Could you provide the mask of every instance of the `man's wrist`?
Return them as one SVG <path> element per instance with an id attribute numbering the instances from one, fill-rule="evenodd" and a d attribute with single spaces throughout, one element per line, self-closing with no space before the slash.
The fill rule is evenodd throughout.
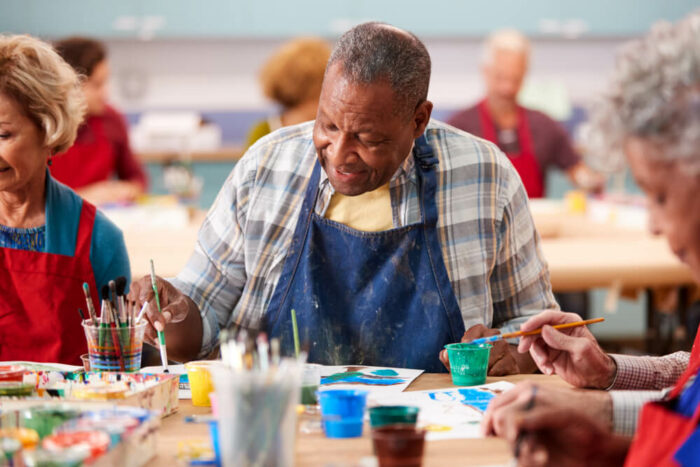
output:
<path id="1" fill-rule="evenodd" d="M 589 408 L 590 415 L 604 425 L 607 430 L 612 430 L 613 422 L 613 406 L 612 399 L 609 393 L 593 390 L 587 390 L 586 392 L 591 399 L 587 402 L 584 401 Z"/>
<path id="2" fill-rule="evenodd" d="M 606 376 L 600 386 L 600 389 L 609 390 L 613 387 L 616 381 L 617 377 L 617 371 L 618 369 L 616 360 L 608 354 L 604 354 L 607 358 L 607 367 Z"/>

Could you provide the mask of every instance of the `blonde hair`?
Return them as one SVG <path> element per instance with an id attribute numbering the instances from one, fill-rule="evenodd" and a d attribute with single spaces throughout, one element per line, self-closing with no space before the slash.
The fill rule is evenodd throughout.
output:
<path id="1" fill-rule="evenodd" d="M 267 60 L 260 73 L 260 80 L 265 96 L 277 102 L 286 108 L 292 108 L 310 100 L 319 98 L 326 66 L 331 53 L 331 49 L 328 43 L 322 39 L 312 38 L 300 38 L 284 44 L 274 55 Z"/>
<path id="2" fill-rule="evenodd" d="M 44 145 L 54 153 L 64 152 L 74 143 L 78 128 L 83 120 L 86 110 L 85 100 L 78 75 L 54 50 L 49 44 L 27 35 L 0 35 L 0 92 L 16 100 L 26 114 L 42 132 L 44 139 Z"/>
<path id="3" fill-rule="evenodd" d="M 530 43 L 526 36 L 514 29 L 503 29 L 494 32 L 487 37 L 482 52 L 482 63 L 487 64 L 491 64 L 496 51 L 502 50 L 512 52 L 522 53 L 528 58 L 530 53 Z"/>

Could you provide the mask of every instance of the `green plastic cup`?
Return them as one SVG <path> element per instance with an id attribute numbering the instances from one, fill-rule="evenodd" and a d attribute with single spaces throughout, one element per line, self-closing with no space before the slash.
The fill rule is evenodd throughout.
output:
<path id="1" fill-rule="evenodd" d="M 486 380 L 490 350 L 493 346 L 487 343 L 483 344 L 456 343 L 446 345 L 450 366 L 453 384 L 457 386 L 470 386 L 484 384 Z"/>
<path id="2" fill-rule="evenodd" d="M 415 426 L 416 424 L 419 408 L 414 406 L 377 406 L 369 409 L 370 423 L 372 429 L 388 425 L 406 425 Z"/>

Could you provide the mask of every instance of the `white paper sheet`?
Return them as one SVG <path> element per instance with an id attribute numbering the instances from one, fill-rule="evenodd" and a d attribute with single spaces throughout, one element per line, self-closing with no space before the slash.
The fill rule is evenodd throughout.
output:
<path id="1" fill-rule="evenodd" d="M 435 440 L 465 438 L 481 438 L 480 424 L 483 418 L 483 413 L 491 399 L 497 395 L 513 387 L 512 383 L 501 381 L 494 383 L 469 387 L 457 387 L 434 390 L 405 392 L 388 396 L 374 397 L 371 405 L 410 405 L 419 407 L 418 426 L 428 429 L 426 440 Z"/>
<path id="2" fill-rule="evenodd" d="M 355 365 L 346 365 L 344 366 L 321 366 L 321 389 L 362 389 L 370 391 L 370 402 L 375 394 L 392 394 L 401 393 L 424 371 L 414 369 L 379 367 Z"/>

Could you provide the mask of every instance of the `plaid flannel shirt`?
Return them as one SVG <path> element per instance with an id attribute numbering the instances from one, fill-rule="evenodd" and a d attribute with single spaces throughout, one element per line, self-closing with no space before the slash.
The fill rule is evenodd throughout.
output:
<path id="1" fill-rule="evenodd" d="M 491 143 L 437 121 L 431 121 L 424 134 L 440 162 L 437 168 L 438 185 L 436 193 L 439 218 L 437 227 L 444 261 L 466 328 L 479 323 L 508 331 L 515 330 L 531 315 L 556 305 L 551 290 L 548 269 L 539 246 L 539 237 L 534 227 L 522 182 L 506 156 Z M 194 253 L 183 270 L 172 283 L 198 305 L 203 319 L 202 356 L 213 350 L 221 327 L 233 325 L 254 329 L 259 327 L 280 277 L 301 208 L 306 186 L 317 158 L 312 139 L 313 121 L 272 132 L 254 144 L 234 167 L 200 229 Z M 389 181 L 394 228 L 421 221 L 415 159 L 410 155 Z M 323 170 L 314 212 L 323 216 L 334 191 Z"/>

